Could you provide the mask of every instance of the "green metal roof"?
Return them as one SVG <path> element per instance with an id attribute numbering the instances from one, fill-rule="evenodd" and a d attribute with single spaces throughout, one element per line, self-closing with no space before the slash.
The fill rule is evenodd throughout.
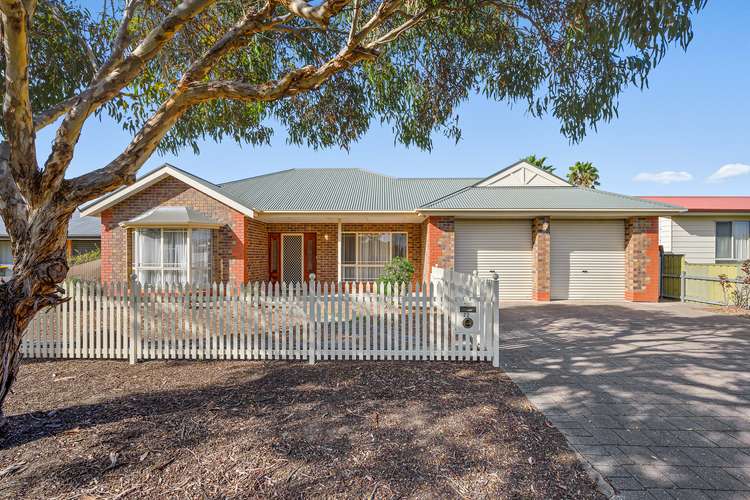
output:
<path id="1" fill-rule="evenodd" d="M 540 187 L 525 186 L 521 187 L 469 187 L 420 206 L 424 210 L 436 209 L 447 210 L 498 210 L 529 211 L 550 210 L 561 211 L 566 210 L 619 211 L 623 210 L 646 211 L 681 211 L 680 207 L 604 191 L 577 187 Z"/>
<path id="2" fill-rule="evenodd" d="M 354 168 L 323 168 L 319 169 L 293 169 L 226 183 L 219 185 L 220 192 L 255 210 L 264 211 L 281 211 L 306 212 L 310 211 L 341 212 L 359 211 L 374 212 L 412 212 L 421 205 L 476 183 L 478 179 L 472 178 L 397 178 Z"/>
<path id="3" fill-rule="evenodd" d="M 291 169 L 220 184 L 215 184 L 171 165 L 167 164 L 148 173 L 144 178 L 165 167 L 170 167 L 184 174 L 197 183 L 251 210 L 265 212 L 413 212 L 419 210 L 473 210 L 544 211 L 589 210 L 594 212 L 625 211 L 680 212 L 684 209 L 664 203 L 597 190 L 566 186 L 544 187 L 527 186 L 481 187 L 475 185 L 482 179 L 472 178 L 397 178 L 356 168 L 317 168 Z M 120 190 L 93 202 L 89 207 L 115 194 Z"/>

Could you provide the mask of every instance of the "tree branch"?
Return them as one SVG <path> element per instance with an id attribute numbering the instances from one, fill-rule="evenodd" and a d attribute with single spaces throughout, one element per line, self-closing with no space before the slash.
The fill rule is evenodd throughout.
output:
<path id="1" fill-rule="evenodd" d="M 64 190 L 67 199 L 72 203 L 80 205 L 105 194 L 125 184 L 132 184 L 135 180 L 135 174 L 158 146 L 159 142 L 179 118 L 192 106 L 219 98 L 259 102 L 273 101 L 316 88 L 325 82 L 334 74 L 347 69 L 363 60 L 368 60 L 376 58 L 378 53 L 357 48 L 347 48 L 319 67 L 307 66 L 290 71 L 280 79 L 262 84 L 254 84 L 238 81 L 217 81 L 192 83 L 181 93 L 175 94 L 162 104 L 136 135 L 126 149 L 115 159 L 106 166 L 93 172 L 65 181 Z"/>
<path id="2" fill-rule="evenodd" d="M 297 16 L 316 23 L 323 27 L 327 27 L 331 18 L 335 16 L 343 10 L 352 0 L 325 0 L 319 5 L 312 6 L 310 2 L 303 0 L 279 0 L 279 2 L 291 12 Z"/>
<path id="3" fill-rule="evenodd" d="M 70 162 L 84 122 L 99 106 L 119 93 L 142 69 L 173 37 L 182 27 L 216 0 L 182 0 L 162 21 L 157 27 L 153 29 L 129 55 L 118 62 L 114 62 L 106 74 L 101 75 L 101 79 L 95 79 L 87 89 L 81 93 L 66 113 L 64 119 L 57 132 L 50 155 L 45 163 L 41 192 L 48 196 L 58 191 Z"/>
<path id="4" fill-rule="evenodd" d="M 112 50 L 108 59 L 96 73 L 93 80 L 98 81 L 104 75 L 111 70 L 114 65 L 122 61 L 124 53 L 130 42 L 130 36 L 129 29 L 132 18 L 137 8 L 142 2 L 142 0 L 131 0 L 127 2 L 118 30 L 118 31 L 112 46 Z"/>
<path id="5" fill-rule="evenodd" d="M 179 91 L 184 90 L 188 84 L 205 78 L 212 68 L 224 55 L 246 43 L 247 36 L 274 29 L 274 27 L 288 20 L 289 15 L 276 18 L 267 24 L 262 22 L 271 16 L 275 6 L 273 2 L 267 2 L 263 8 L 256 13 L 249 13 L 244 16 L 218 41 L 205 53 L 191 65 L 183 75 L 177 87 Z"/>
<path id="6" fill-rule="evenodd" d="M 0 7 L 2 13 L 3 45 L 5 56 L 5 94 L 3 104 L 3 119 L 8 146 L 8 159 L 10 172 L 24 197 L 29 200 L 33 198 L 39 174 L 36 158 L 35 135 L 29 92 L 28 71 L 28 34 L 29 20 L 25 6 L 18 0 L 1 0 Z M 30 2 L 29 7 L 33 9 L 34 5 Z"/>

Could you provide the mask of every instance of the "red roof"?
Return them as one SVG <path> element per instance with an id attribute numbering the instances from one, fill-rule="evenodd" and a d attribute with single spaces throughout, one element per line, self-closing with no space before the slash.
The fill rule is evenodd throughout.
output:
<path id="1" fill-rule="evenodd" d="M 642 196 L 643 199 L 670 204 L 687 208 L 689 212 L 750 212 L 750 196 Z"/>

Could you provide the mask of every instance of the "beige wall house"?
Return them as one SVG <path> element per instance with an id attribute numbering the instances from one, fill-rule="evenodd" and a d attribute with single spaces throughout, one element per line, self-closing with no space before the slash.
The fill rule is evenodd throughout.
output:
<path id="1" fill-rule="evenodd" d="M 666 253 L 683 254 L 688 262 L 696 264 L 708 264 L 741 262 L 750 258 L 750 196 L 652 196 L 643 199 L 673 204 L 685 208 L 687 213 L 659 218 L 660 244 Z"/>

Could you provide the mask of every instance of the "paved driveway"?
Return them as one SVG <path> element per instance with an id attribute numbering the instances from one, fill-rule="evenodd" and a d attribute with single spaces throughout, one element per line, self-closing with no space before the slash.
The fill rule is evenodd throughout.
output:
<path id="1" fill-rule="evenodd" d="M 512 303 L 503 307 L 503 367 L 568 440 L 623 498 L 750 498 L 750 319 L 708 311 L 699 306 L 675 303 L 651 304 L 562 302 L 549 304 Z"/>

